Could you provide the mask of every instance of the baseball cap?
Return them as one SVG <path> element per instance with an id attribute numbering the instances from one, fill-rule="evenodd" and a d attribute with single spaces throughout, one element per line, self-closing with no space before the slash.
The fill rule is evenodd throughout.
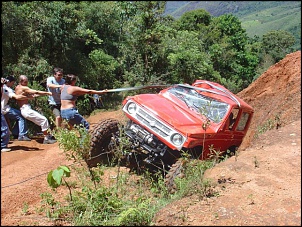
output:
<path id="1" fill-rule="evenodd" d="M 16 81 L 15 77 L 11 75 L 12 76 L 9 76 L 6 78 L 8 82 Z"/>

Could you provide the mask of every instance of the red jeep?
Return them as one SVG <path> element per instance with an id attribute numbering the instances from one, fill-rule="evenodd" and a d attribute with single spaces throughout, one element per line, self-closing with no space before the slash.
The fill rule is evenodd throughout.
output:
<path id="1" fill-rule="evenodd" d="M 131 168 L 139 169 L 147 167 L 153 171 L 164 170 L 168 171 L 175 162 L 184 155 L 190 155 L 191 158 L 200 159 L 206 159 L 210 157 L 211 151 L 222 152 L 230 151 L 234 153 L 241 143 L 249 127 L 253 114 L 253 108 L 220 84 L 204 80 L 196 80 L 192 85 L 184 84 L 177 84 L 162 90 L 157 94 L 141 94 L 127 97 L 123 102 L 123 111 L 128 119 L 127 125 L 121 125 L 118 119 L 107 119 L 97 124 L 91 131 L 92 138 L 91 145 L 91 158 L 87 163 L 92 166 L 99 162 L 103 162 L 105 157 L 111 157 L 116 151 L 116 145 L 122 147 L 123 156 Z M 121 138 L 127 138 L 127 142 L 121 140 Z"/>

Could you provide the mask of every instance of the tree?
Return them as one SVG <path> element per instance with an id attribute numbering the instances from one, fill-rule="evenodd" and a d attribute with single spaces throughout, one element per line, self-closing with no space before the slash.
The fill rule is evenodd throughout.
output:
<path id="1" fill-rule="evenodd" d="M 166 23 L 163 15 L 165 5 L 165 1 L 147 1 L 145 2 L 139 1 L 129 2 L 132 6 L 134 15 L 126 23 L 123 30 L 127 35 L 125 43 L 121 47 L 121 61 L 124 62 L 124 78 L 131 86 L 141 84 L 145 84 L 156 81 L 157 76 L 162 74 L 162 63 L 167 61 L 157 54 L 160 42 L 161 44 L 162 37 L 165 32 L 164 29 L 167 28 L 160 23 Z"/>
<path id="2" fill-rule="evenodd" d="M 221 78 L 219 82 L 226 86 L 234 92 L 237 92 L 248 86 L 253 80 L 255 73 L 255 68 L 257 67 L 258 61 L 257 53 L 252 50 L 247 48 L 248 42 L 248 37 L 245 31 L 241 26 L 241 23 L 238 18 L 232 15 L 223 15 L 212 19 L 208 27 L 203 30 L 204 35 L 200 35 L 205 44 L 205 49 L 209 54 L 215 71 L 219 72 Z"/>
<path id="3" fill-rule="evenodd" d="M 284 58 L 286 54 L 290 53 L 293 51 L 289 48 L 295 44 L 295 39 L 293 35 L 286 31 L 280 30 L 273 30 L 263 35 L 262 42 L 263 51 L 267 54 L 271 55 L 276 63 Z"/>
<path id="4" fill-rule="evenodd" d="M 183 14 L 178 21 L 178 27 L 180 28 L 178 29 L 191 31 L 198 30 L 203 26 L 208 26 L 210 23 L 211 19 L 211 15 L 206 10 L 202 9 L 198 9 L 196 10 L 188 11 Z"/>
<path id="5" fill-rule="evenodd" d="M 165 50 L 166 55 L 168 60 L 167 71 L 165 75 L 166 81 L 168 83 L 187 83 L 191 84 L 197 79 L 206 79 L 210 80 L 213 79 L 215 74 L 211 63 L 209 58 L 203 50 L 203 46 L 198 37 L 198 33 L 193 31 L 176 31 L 170 34 L 166 34 L 161 45 L 161 49 Z"/>

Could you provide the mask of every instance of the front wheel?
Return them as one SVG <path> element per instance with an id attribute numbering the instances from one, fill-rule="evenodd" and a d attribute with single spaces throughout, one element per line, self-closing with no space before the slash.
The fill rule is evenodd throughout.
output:
<path id="1" fill-rule="evenodd" d="M 106 119 L 102 121 L 101 121 L 89 132 L 91 136 L 90 153 L 90 158 L 86 160 L 89 167 L 93 167 L 97 166 L 98 163 L 102 163 L 107 164 L 111 162 L 114 155 L 114 152 L 117 146 L 118 140 L 119 128 L 119 124 L 118 120 L 114 119 Z"/>
<path id="2" fill-rule="evenodd" d="M 175 180 L 177 177 L 182 178 L 184 177 L 184 169 L 185 165 L 187 162 L 188 161 L 182 158 L 179 158 L 171 167 L 168 173 L 165 178 L 164 182 L 167 188 L 169 193 L 174 193 L 177 191 L 177 187 L 175 183 Z"/>

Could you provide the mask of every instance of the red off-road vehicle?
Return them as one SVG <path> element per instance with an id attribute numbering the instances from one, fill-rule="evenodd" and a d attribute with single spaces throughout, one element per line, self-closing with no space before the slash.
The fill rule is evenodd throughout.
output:
<path id="1" fill-rule="evenodd" d="M 94 166 L 97 163 L 111 158 L 117 150 L 121 150 L 123 159 L 126 160 L 130 167 L 138 170 L 146 167 L 150 171 L 155 171 L 162 170 L 169 171 L 174 164 L 184 155 L 188 156 L 195 159 L 208 159 L 211 155 L 211 151 L 222 152 L 235 152 L 240 145 L 249 127 L 253 114 L 253 108 L 220 84 L 204 80 L 196 80 L 192 85 L 184 84 L 179 84 L 163 89 L 157 94 L 141 94 L 127 97 L 123 102 L 123 111 L 128 119 L 128 124 L 122 125 L 118 119 L 107 119 L 97 124 L 90 132 L 92 137 L 91 146 L 91 159 L 87 161 L 90 166 Z"/>

